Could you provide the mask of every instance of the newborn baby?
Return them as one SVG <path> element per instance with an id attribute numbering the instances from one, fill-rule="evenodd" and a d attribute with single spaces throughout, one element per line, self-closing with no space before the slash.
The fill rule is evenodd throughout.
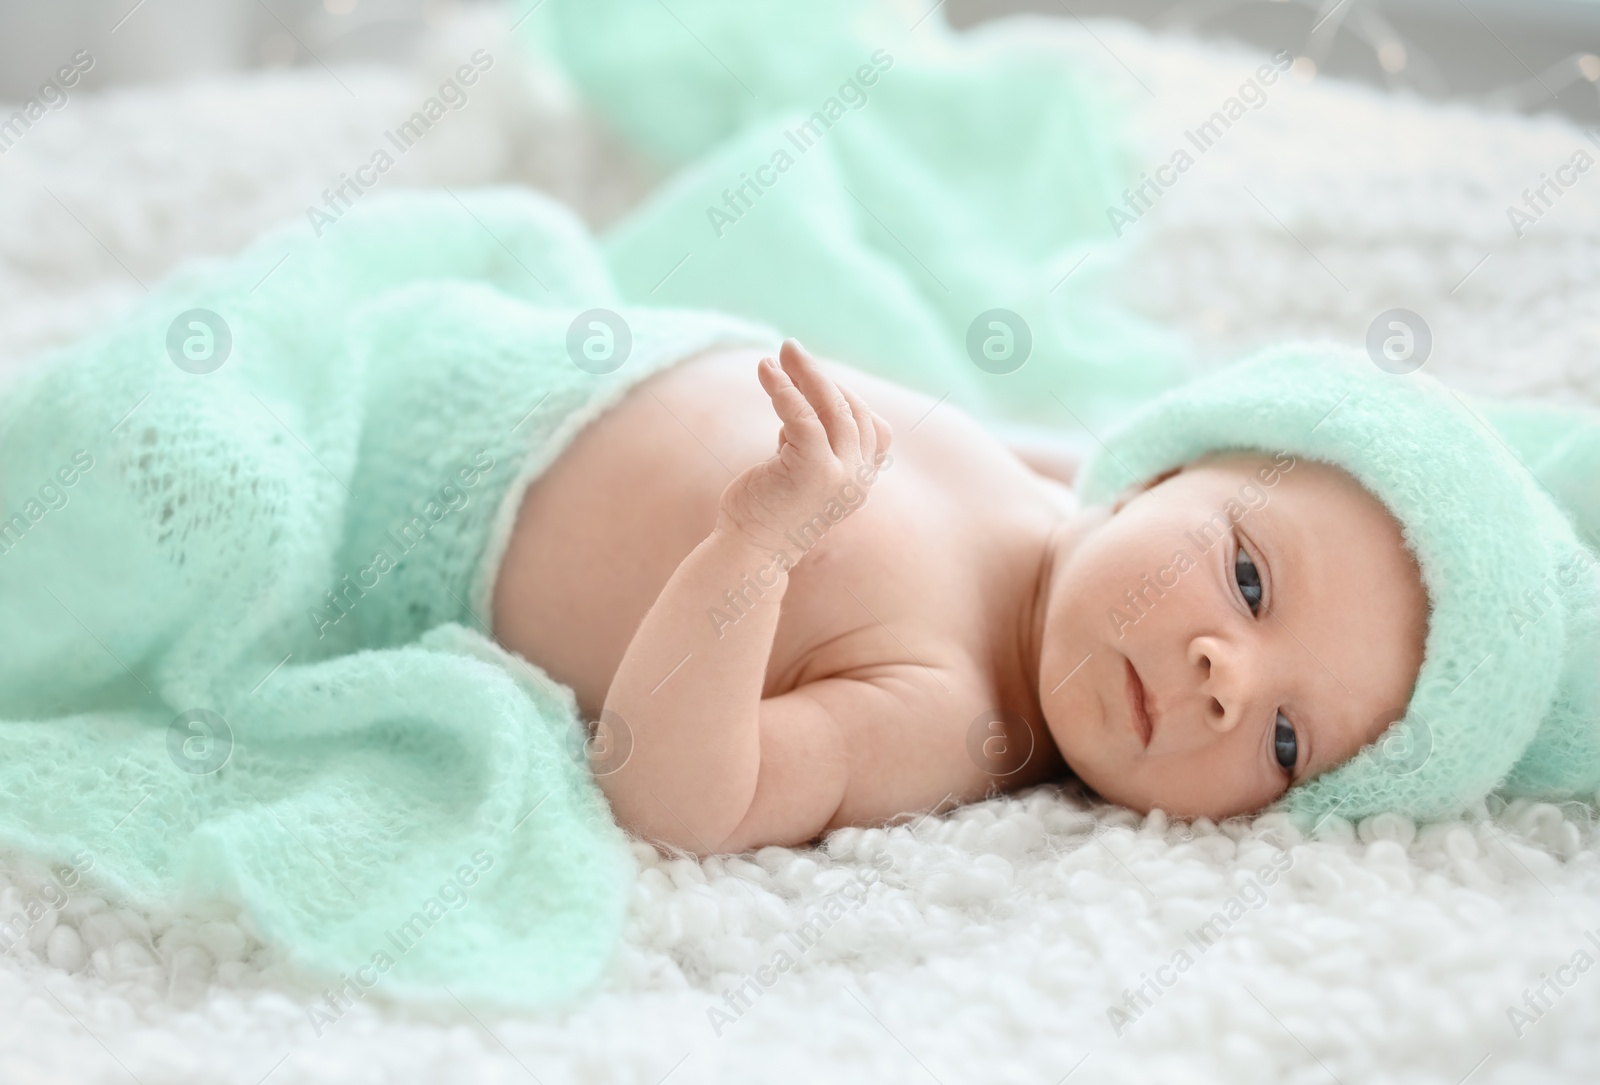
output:
<path id="1" fill-rule="evenodd" d="M 951 405 L 809 356 L 765 325 L 720 311 L 624 304 L 594 243 L 566 210 L 510 189 L 372 198 L 320 239 L 289 223 L 232 260 L 189 267 L 100 330 L 18 374 L 0 398 L 0 716 L 13 740 L 0 767 L 0 838 L 44 863 L 90 851 L 106 894 L 176 902 L 219 892 L 269 918 L 278 944 L 309 964 L 353 974 L 394 919 L 382 902 L 426 900 L 464 855 L 481 871 L 469 908 L 410 952 L 418 991 L 449 975 L 498 1004 L 551 995 L 601 973 L 624 918 L 634 867 L 614 819 L 644 838 L 699 854 L 785 844 L 1070 775 L 1127 808 L 1219 817 L 1269 808 L 1303 834 L 1334 816 L 1484 817 L 1489 795 L 1592 802 L 1600 792 L 1600 572 L 1599 422 L 1584 414 L 1478 404 L 1423 373 L 1396 374 L 1358 347 L 1317 340 L 1281 343 L 1142 402 L 1101 432 L 1079 468 L 1013 453 Z M 914 361 L 935 394 L 957 386 L 1015 401 L 1007 373 L 975 372 L 955 336 Z M 1075 361 L 1053 349 L 1030 361 L 1029 387 L 1047 389 Z"/>
<path id="2" fill-rule="evenodd" d="M 709 352 L 650 376 L 579 434 L 525 493 L 494 588 L 494 636 L 572 688 L 584 718 L 598 721 L 591 743 L 599 782 L 620 822 L 638 835 L 700 855 L 806 842 L 825 832 L 1074 774 L 1105 798 L 1138 810 L 1217 818 L 1260 810 L 1293 785 L 1344 762 L 1404 714 L 1422 663 L 1429 600 L 1398 525 L 1381 503 L 1341 469 L 1281 453 L 1209 455 L 1126 493 L 1110 508 L 1079 508 L 1059 460 L 1015 454 L 957 408 L 808 353 L 789 339 L 776 360 L 744 349 Z"/>

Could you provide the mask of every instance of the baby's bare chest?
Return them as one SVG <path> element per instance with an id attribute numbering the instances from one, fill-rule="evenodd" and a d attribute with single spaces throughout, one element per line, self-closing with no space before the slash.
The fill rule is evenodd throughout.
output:
<path id="1" fill-rule="evenodd" d="M 583 714 L 594 719 L 635 629 L 683 558 L 713 530 L 721 493 L 736 474 L 773 453 L 779 424 L 753 374 L 757 353 L 742 351 L 693 361 L 645 381 L 577 437 L 525 496 L 495 588 L 495 636 L 574 689 Z M 767 674 L 768 696 L 816 679 L 915 659 L 978 668 L 984 632 L 996 618 L 985 565 L 997 560 L 981 526 L 1033 499 L 1031 475 L 976 427 L 935 423 L 926 417 L 934 399 L 848 371 L 844 378 L 896 429 L 892 454 L 870 485 L 845 488 L 792 532 L 785 546 L 703 601 L 706 622 L 721 627 L 738 622 L 775 582 L 780 567 L 793 564 Z"/>

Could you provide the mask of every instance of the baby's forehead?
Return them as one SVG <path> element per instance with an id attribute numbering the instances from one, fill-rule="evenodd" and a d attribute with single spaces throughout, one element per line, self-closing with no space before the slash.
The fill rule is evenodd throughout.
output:
<path id="1" fill-rule="evenodd" d="M 1178 474 L 1207 475 L 1232 479 L 1241 484 L 1265 485 L 1277 491 L 1311 495 L 1326 500 L 1361 506 L 1368 512 L 1385 516 L 1399 531 L 1399 523 L 1385 504 L 1373 494 L 1352 474 L 1336 464 L 1295 455 L 1285 451 L 1273 452 L 1249 449 L 1224 449 L 1207 453 L 1179 467 Z"/>
<path id="2" fill-rule="evenodd" d="M 1272 531 L 1284 545 L 1300 551 L 1321 552 L 1333 551 L 1346 556 L 1353 550 L 1363 551 L 1388 572 L 1422 589 L 1421 575 L 1400 523 L 1388 507 L 1352 474 L 1336 464 L 1283 454 L 1233 449 L 1200 457 L 1180 469 L 1178 476 L 1188 475 L 1207 491 L 1204 500 L 1217 503 L 1236 498 L 1250 502 L 1248 513 L 1257 531 Z"/>

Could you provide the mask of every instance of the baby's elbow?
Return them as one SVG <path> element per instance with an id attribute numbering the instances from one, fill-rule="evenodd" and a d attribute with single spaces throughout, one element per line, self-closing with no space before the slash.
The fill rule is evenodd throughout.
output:
<path id="1" fill-rule="evenodd" d="M 744 774 L 732 770 L 716 773 L 678 776 L 667 780 L 652 779 L 643 772 L 629 773 L 627 768 L 596 778 L 620 826 L 630 834 L 669 852 L 684 852 L 700 858 L 742 849 L 730 846 L 749 809 L 756 788 L 754 771 Z M 748 776 L 748 783 L 740 784 L 741 776 Z"/>

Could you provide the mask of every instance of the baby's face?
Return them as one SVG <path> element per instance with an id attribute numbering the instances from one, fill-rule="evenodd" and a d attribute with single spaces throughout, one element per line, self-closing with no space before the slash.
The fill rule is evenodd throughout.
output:
<path id="1" fill-rule="evenodd" d="M 1039 691 L 1048 725 L 1066 761 L 1081 779 L 1107 799 L 1143 812 L 1158 807 L 1178 816 L 1226 817 L 1263 808 L 1291 786 L 1342 763 L 1403 716 L 1423 657 L 1428 602 L 1417 567 L 1388 511 L 1344 471 L 1290 456 L 1230 454 L 1199 460 L 1118 504 L 1113 514 L 1059 559 L 1045 617 Z"/>

